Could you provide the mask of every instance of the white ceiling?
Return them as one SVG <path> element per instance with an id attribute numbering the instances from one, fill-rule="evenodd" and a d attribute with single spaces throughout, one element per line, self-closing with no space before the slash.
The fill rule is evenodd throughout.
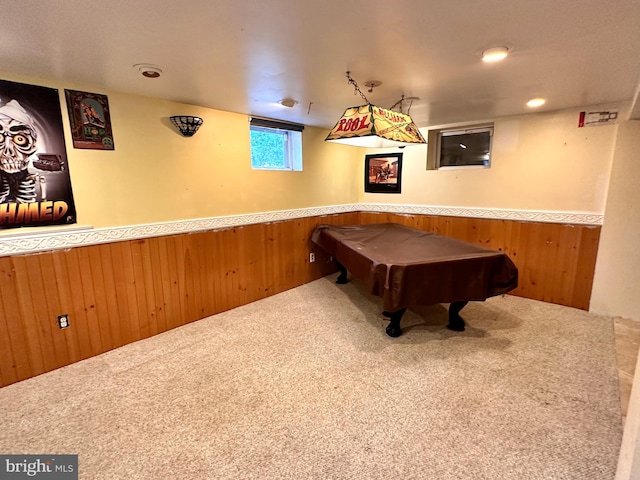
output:
<path id="1" fill-rule="evenodd" d="M 640 109 L 634 104 L 640 80 L 640 0 L 322 0 L 111 0 L 99 2 L 83 0 L 5 0 L 0 17 L 0 70 L 91 86 L 99 94 L 101 89 L 140 94 L 234 112 L 257 115 L 330 128 L 346 108 L 365 103 L 344 78 L 347 70 L 358 83 L 370 102 L 388 108 L 403 96 L 418 97 L 409 111 L 419 127 L 473 121 L 529 112 L 524 102 L 535 96 L 548 99 L 541 111 L 623 102 L 640 118 Z M 483 49 L 503 45 L 512 48 L 511 56 L 497 64 L 484 64 L 479 55 Z M 164 71 L 159 79 L 143 78 L 133 64 L 155 64 Z M 383 83 L 370 94 L 363 83 L 372 79 Z M 288 96 L 299 102 L 291 109 L 277 103 Z"/>

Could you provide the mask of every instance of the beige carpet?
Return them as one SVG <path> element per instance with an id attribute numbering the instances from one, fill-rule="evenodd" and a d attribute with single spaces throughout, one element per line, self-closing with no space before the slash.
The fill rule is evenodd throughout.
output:
<path id="1" fill-rule="evenodd" d="M 394 340 L 385 335 L 380 300 L 364 293 L 358 283 L 336 285 L 332 276 L 0 390 L 0 453 L 79 453 L 80 479 L 117 479 L 551 479 L 602 480 L 614 478 L 622 431 L 612 320 L 577 310 L 510 296 L 470 304 L 461 312 L 469 327 L 462 333 L 446 330 L 446 309 L 440 305 L 407 312 L 403 320 L 404 335 Z"/>

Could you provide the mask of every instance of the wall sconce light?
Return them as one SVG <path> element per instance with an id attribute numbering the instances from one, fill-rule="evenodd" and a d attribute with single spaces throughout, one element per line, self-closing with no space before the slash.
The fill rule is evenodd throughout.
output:
<path id="1" fill-rule="evenodd" d="M 180 115 L 178 116 L 171 116 L 170 118 L 171 122 L 175 125 L 183 136 L 188 137 L 193 136 L 199 128 L 203 123 L 203 119 L 195 116 Z"/>

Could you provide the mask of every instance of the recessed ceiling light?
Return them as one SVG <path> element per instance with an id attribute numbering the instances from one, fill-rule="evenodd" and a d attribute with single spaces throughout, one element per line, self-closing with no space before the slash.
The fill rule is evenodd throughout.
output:
<path id="1" fill-rule="evenodd" d="M 482 60 L 485 62 L 496 62 L 502 60 L 507 57 L 509 50 L 507 47 L 501 46 L 500 47 L 496 47 L 485 50 L 482 54 Z"/>
<path id="2" fill-rule="evenodd" d="M 148 64 L 135 64 L 133 66 L 134 70 L 138 71 L 141 75 L 147 78 L 158 78 L 162 74 L 162 70 L 158 67 L 154 65 Z"/>
<path id="3" fill-rule="evenodd" d="M 529 107 L 535 108 L 536 107 L 542 106 L 547 101 L 543 98 L 535 98 L 530 100 L 525 104 Z"/>

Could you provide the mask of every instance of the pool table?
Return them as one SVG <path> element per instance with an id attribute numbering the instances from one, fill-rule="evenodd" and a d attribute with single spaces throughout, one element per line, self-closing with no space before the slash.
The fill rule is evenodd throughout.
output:
<path id="1" fill-rule="evenodd" d="M 465 323 L 459 313 L 469 301 L 483 301 L 487 298 L 509 292 L 518 286 L 518 269 L 505 253 L 447 237 L 394 223 L 339 226 L 335 225 L 317 225 L 312 234 L 312 242 L 334 259 L 340 272 L 336 283 L 347 283 L 348 272 L 363 283 L 368 292 L 382 298 L 384 315 L 391 320 L 385 331 L 391 337 L 401 336 L 400 321 L 408 306 L 449 303 L 449 330 L 464 331 Z"/>

